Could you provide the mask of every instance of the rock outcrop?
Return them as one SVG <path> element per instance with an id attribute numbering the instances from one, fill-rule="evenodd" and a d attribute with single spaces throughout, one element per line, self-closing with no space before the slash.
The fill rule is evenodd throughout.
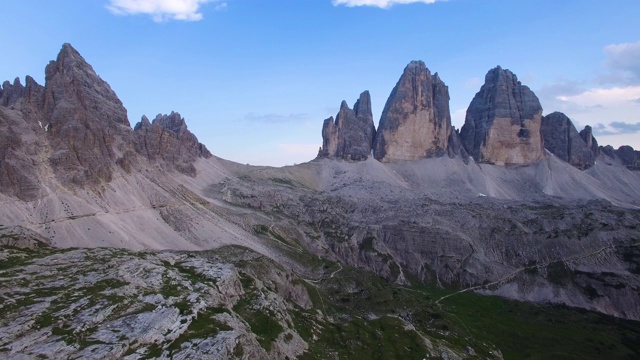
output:
<path id="1" fill-rule="evenodd" d="M 627 145 L 621 146 L 616 150 L 612 146 L 608 145 L 603 147 L 600 147 L 600 151 L 605 155 L 613 159 L 615 159 L 625 166 L 630 170 L 635 171 L 640 171 L 640 151 L 636 150 L 632 147 Z"/>
<path id="2" fill-rule="evenodd" d="M 545 148 L 562 160 L 582 170 L 589 168 L 594 164 L 597 154 L 593 152 L 592 147 L 587 144 L 585 138 L 593 144 L 597 144 L 590 131 L 583 130 L 584 137 L 580 135 L 572 122 L 565 114 L 558 112 L 554 112 L 542 118 L 542 135 Z"/>
<path id="3" fill-rule="evenodd" d="M 110 182 L 121 169 L 128 173 L 136 169 L 142 169 L 147 161 L 161 161 L 164 169 L 174 169 L 192 176 L 196 175 L 193 163 L 197 157 L 211 157 L 210 153 L 187 128 L 179 113 L 157 117 L 155 130 L 135 132 L 131 129 L 126 110 L 110 86 L 98 76 L 92 67 L 70 44 L 64 44 L 56 59 L 46 66 L 44 87 L 28 75 L 23 86 L 18 77 L 13 83 L 5 81 L 0 92 L 0 192 L 24 200 L 33 200 L 43 196 L 43 183 L 53 173 L 58 183 L 66 187 L 97 187 Z"/>
<path id="4" fill-rule="evenodd" d="M 79 186 L 96 185 L 111 181 L 113 174 L 112 165 L 117 158 L 116 151 L 125 152 L 126 148 L 116 149 L 116 143 L 124 139 L 126 144 L 130 129 L 127 112 L 122 103 L 107 83 L 100 78 L 80 54 L 69 44 L 64 44 L 56 60 L 49 63 L 45 70 L 45 84 L 42 99 L 25 99 L 30 106 L 23 107 L 23 113 L 28 109 L 35 115 L 40 109 L 41 115 L 37 117 L 48 134 L 47 138 L 52 151 L 50 162 L 59 181 L 64 184 L 71 184 Z M 25 114 L 28 121 L 36 117 Z"/>
<path id="5" fill-rule="evenodd" d="M 469 161 L 469 156 L 468 154 L 462 145 L 460 137 L 459 131 L 452 126 L 451 129 L 448 141 L 448 147 L 447 151 L 450 158 L 454 158 L 457 156 L 461 156 L 466 165 Z"/>
<path id="6" fill-rule="evenodd" d="M 541 137 L 542 107 L 536 95 L 527 87 L 523 85 L 512 72 L 498 66 L 488 72 L 485 78 L 485 83 L 472 101 L 467 111 L 465 123 L 461 130 L 460 136 L 464 147 L 477 162 L 490 163 L 499 165 L 518 164 L 530 164 L 539 160 L 544 156 L 542 136 Z"/>
<path id="7" fill-rule="evenodd" d="M 449 138 L 451 130 L 451 119 L 449 107 L 449 97 L 448 88 L 440 78 L 436 72 L 433 76 L 422 61 L 413 61 L 406 66 L 402 75 L 390 95 L 384 108 L 374 142 L 374 157 L 380 161 L 385 162 L 417 160 L 428 157 L 436 157 L 444 155 L 447 151 Z"/>
<path id="8" fill-rule="evenodd" d="M 368 91 L 364 91 L 354 105 L 353 111 L 344 100 L 341 104 L 340 110 L 335 119 L 331 117 L 325 120 L 322 128 L 323 145 L 320 150 L 318 156 L 340 158 L 347 160 L 360 161 L 366 160 L 371 153 L 375 130 L 372 113 L 370 95 Z"/>
<path id="9" fill-rule="evenodd" d="M 591 151 L 595 159 L 600 153 L 600 149 L 598 143 L 593 135 L 593 132 L 591 126 L 587 125 L 583 130 L 581 130 L 579 134 L 582 139 L 586 144 L 587 146 Z"/>
<path id="10" fill-rule="evenodd" d="M 134 128 L 137 138 L 135 145 L 135 151 L 153 161 L 162 160 L 162 165 L 168 165 L 187 175 L 195 176 L 196 172 L 193 162 L 199 157 L 208 158 L 212 156 L 206 146 L 198 142 L 196 136 L 187 129 L 186 123 L 179 113 L 173 112 L 168 115 L 164 115 L 158 114 L 151 123 L 146 116 L 143 116 L 140 122 Z"/>

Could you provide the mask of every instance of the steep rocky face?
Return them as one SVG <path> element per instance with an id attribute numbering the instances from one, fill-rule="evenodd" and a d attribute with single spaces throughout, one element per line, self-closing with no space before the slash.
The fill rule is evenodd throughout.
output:
<path id="1" fill-rule="evenodd" d="M 448 141 L 448 147 L 447 151 L 450 158 L 454 158 L 459 155 L 460 155 L 465 163 L 468 163 L 469 159 L 469 155 L 464 148 L 461 141 L 459 131 L 452 126 L 451 129 Z"/>
<path id="2" fill-rule="evenodd" d="M 430 72 L 422 61 L 412 61 L 405 69 L 387 101 L 380 120 L 374 143 L 374 157 L 383 162 L 403 161 L 416 160 L 428 157 L 435 157 L 444 155 L 447 150 L 451 127 L 451 122 L 448 87 L 442 82 L 437 73 L 432 76 Z"/>
<path id="3" fill-rule="evenodd" d="M 542 114 L 542 108 L 538 99 L 530 89 L 519 82 L 515 74 L 498 66 L 488 72 L 485 78 L 485 83 L 472 101 L 467 111 L 465 123 L 461 130 L 461 139 L 465 148 L 477 162 L 491 163 L 500 165 L 513 164 L 530 164 L 539 160 L 544 156 L 541 132 Z"/>
<path id="4" fill-rule="evenodd" d="M 164 115 L 158 114 L 151 124 L 145 115 L 134 129 L 137 139 L 135 146 L 135 151 L 153 161 L 158 160 L 163 160 L 163 165 L 174 167 L 179 171 L 190 176 L 195 176 L 196 172 L 193 162 L 199 157 L 208 158 L 212 156 L 206 146 L 198 142 L 196 136 L 188 130 L 185 120 L 176 112 L 172 112 L 168 115 Z"/>
<path id="5" fill-rule="evenodd" d="M 617 150 L 610 145 L 608 145 L 603 147 L 599 147 L 599 152 L 613 159 L 615 159 L 625 166 L 630 170 L 635 171 L 640 171 L 640 151 L 634 150 L 634 148 L 630 146 L 625 145 L 618 148 Z"/>
<path id="6" fill-rule="evenodd" d="M 598 156 L 600 153 L 600 151 L 598 143 L 593 135 L 593 134 L 591 126 L 587 126 L 582 130 L 581 130 L 579 134 L 583 141 L 585 142 L 587 146 L 591 151 L 594 158 Z"/>
<path id="7" fill-rule="evenodd" d="M 195 175 L 194 161 L 199 157 L 209 158 L 211 154 L 187 128 L 183 118 L 177 113 L 156 118 L 153 125 L 147 120 L 142 122 L 135 134 L 130 127 L 126 109 L 108 84 L 100 78 L 80 54 L 70 44 L 64 44 L 56 60 L 47 64 L 45 86 L 38 85 L 32 77 L 27 76 L 24 86 L 18 78 L 12 82 L 5 81 L 0 92 L 0 177 L 0 192 L 24 200 L 33 200 L 43 195 L 43 180 L 49 178 L 52 171 L 57 181 L 65 187 L 96 187 L 111 181 L 116 173 L 122 170 L 127 173 L 144 168 L 147 160 L 162 161 L 161 166 L 166 169 L 175 169 L 191 176 Z"/>
<path id="8" fill-rule="evenodd" d="M 582 170 L 589 168 L 594 164 L 596 155 L 583 137 L 580 135 L 571 121 L 565 114 L 558 112 L 554 112 L 542 118 L 542 135 L 545 148 L 555 155 L 559 158 Z M 585 129 L 583 131 L 592 144 L 595 140 L 591 134 L 586 134 Z"/>
<path id="9" fill-rule="evenodd" d="M 51 148 L 50 163 L 58 180 L 62 183 L 82 186 L 99 184 L 111 181 L 113 173 L 111 166 L 117 157 L 117 152 L 125 152 L 127 147 L 116 149 L 116 139 L 129 141 L 130 129 L 126 110 L 109 85 L 100 78 L 80 54 L 69 44 L 64 44 L 56 60 L 49 63 L 45 71 L 46 79 L 44 91 L 35 91 L 36 95 L 42 93 L 42 98 L 26 99 L 21 109 L 27 121 L 38 120 L 45 131 Z"/>
<path id="10" fill-rule="evenodd" d="M 334 121 L 333 116 L 325 120 L 322 128 L 323 145 L 319 152 L 319 157 L 330 157 L 341 158 L 347 160 L 362 161 L 367 159 L 371 153 L 375 130 L 371 108 L 370 92 L 364 91 L 356 102 L 352 111 L 344 100 L 341 104 L 340 110 Z"/>

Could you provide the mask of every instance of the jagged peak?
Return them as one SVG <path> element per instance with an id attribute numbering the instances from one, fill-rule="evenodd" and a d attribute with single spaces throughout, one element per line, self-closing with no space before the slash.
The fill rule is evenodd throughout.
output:
<path id="1" fill-rule="evenodd" d="M 372 116 L 371 103 L 371 99 L 369 91 L 365 90 L 360 94 L 359 98 L 354 105 L 354 110 L 357 116 Z"/>
<path id="2" fill-rule="evenodd" d="M 188 130 L 185 119 L 178 112 L 172 111 L 169 115 L 158 114 L 155 118 L 152 123 L 159 125 L 179 135 L 180 134 Z"/>
<path id="3" fill-rule="evenodd" d="M 407 69 L 421 68 L 426 69 L 426 64 L 421 60 L 413 60 L 409 62 L 409 64 L 405 67 L 405 71 Z"/>
<path id="4" fill-rule="evenodd" d="M 66 74 L 78 71 L 91 74 L 93 76 L 98 77 L 93 68 L 71 44 L 64 43 L 55 61 L 50 61 L 45 70 L 46 79 L 47 81 L 54 77 L 57 73 L 62 73 Z"/>
<path id="5" fill-rule="evenodd" d="M 135 128 L 134 126 L 134 131 L 138 131 L 142 129 L 147 129 L 150 125 L 151 127 L 151 123 L 146 115 L 143 115 L 140 122 L 136 123 Z"/>

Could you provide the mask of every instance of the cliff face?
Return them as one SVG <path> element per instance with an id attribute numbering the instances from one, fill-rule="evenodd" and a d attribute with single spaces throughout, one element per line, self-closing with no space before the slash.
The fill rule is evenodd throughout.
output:
<path id="1" fill-rule="evenodd" d="M 576 129 L 572 122 L 565 114 L 558 112 L 554 112 L 542 118 L 542 132 L 545 148 L 562 160 L 582 170 L 589 168 L 594 164 L 597 154 Z M 591 134 L 586 129 L 582 131 L 591 144 L 595 143 L 597 148 L 597 143 Z"/>
<path id="2" fill-rule="evenodd" d="M 199 143 L 195 135 L 188 130 L 186 123 L 179 113 L 173 111 L 170 115 L 164 115 L 158 114 L 151 124 L 146 116 L 143 116 L 140 122 L 136 124 L 134 131 L 137 136 L 134 146 L 137 152 L 149 159 L 156 161 L 160 160 L 162 165 L 170 168 L 172 167 L 184 174 L 192 176 L 196 176 L 196 170 L 193 163 L 198 157 L 208 158 L 212 156 L 208 150 L 203 144 Z"/>
<path id="3" fill-rule="evenodd" d="M 412 61 L 406 68 L 390 95 L 387 101 L 382 114 L 374 143 L 374 157 L 380 161 L 385 162 L 418 160 L 423 158 L 443 156 L 446 152 L 451 129 L 451 119 L 449 107 L 449 95 L 447 87 L 437 74 L 432 75 L 422 61 Z"/>
<path id="4" fill-rule="evenodd" d="M 45 68 L 45 86 L 40 86 L 28 75 L 24 87 L 17 78 L 13 83 L 5 81 L 0 92 L 0 183 L 0 192 L 26 200 L 33 200 L 43 195 L 43 179 L 50 178 L 50 171 L 60 184 L 66 187 L 95 187 L 110 182 L 118 171 L 130 172 L 135 168 L 144 168 L 143 162 L 159 158 L 166 164 L 165 169 L 173 169 L 194 176 L 195 170 L 192 164 L 198 156 L 209 157 L 210 153 L 186 128 L 184 121 L 179 115 L 158 120 L 158 126 L 172 134 L 175 141 L 165 142 L 161 147 L 159 138 L 136 136 L 130 126 L 126 109 L 111 88 L 70 44 L 64 44 L 55 61 L 51 61 Z M 162 151 L 162 156 L 157 156 L 157 150 Z"/>
<path id="5" fill-rule="evenodd" d="M 472 101 L 467 111 L 465 123 L 461 130 L 460 136 L 464 147 L 477 162 L 493 163 L 498 165 L 517 164 L 530 164 L 539 160 L 544 156 L 541 132 L 542 116 L 542 108 L 538 99 L 530 89 L 519 82 L 515 74 L 498 66 L 488 72 L 485 78 L 485 83 Z"/>
<path id="6" fill-rule="evenodd" d="M 325 120 L 322 128 L 323 145 L 319 152 L 319 157 L 324 157 L 341 158 L 346 160 L 361 161 L 365 160 L 370 156 L 375 132 L 375 128 L 371 108 L 371 101 L 369 91 L 364 91 L 356 102 L 353 109 L 349 108 L 348 104 L 344 101 L 342 102 L 339 113 L 336 115 L 335 122 L 333 117 Z"/>

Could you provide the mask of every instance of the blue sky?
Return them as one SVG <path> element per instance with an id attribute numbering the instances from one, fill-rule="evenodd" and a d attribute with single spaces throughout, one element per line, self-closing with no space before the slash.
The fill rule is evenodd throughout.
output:
<path id="1" fill-rule="evenodd" d="M 497 65 L 510 69 L 540 97 L 545 114 L 558 110 L 567 113 L 579 129 L 585 125 L 595 126 L 600 144 L 640 146 L 640 0 L 564 0 L 556 1 L 524 0 L 268 0 L 0 0 L 0 18 L 4 29 L 0 34 L 4 50 L 0 63 L 0 80 L 30 75 L 43 84 L 45 65 L 55 57 L 64 41 L 72 44 L 117 93 L 127 109 L 132 126 L 143 114 L 153 118 L 157 113 L 181 112 L 190 128 L 215 155 L 242 163 L 280 165 L 304 162 L 314 158 L 321 143 L 322 120 L 336 113 L 343 98 L 352 105 L 363 90 L 370 90 L 376 124 L 386 100 L 408 61 L 421 60 L 449 86 L 454 127 L 463 125 L 465 109 L 482 84 L 486 72 Z"/>

